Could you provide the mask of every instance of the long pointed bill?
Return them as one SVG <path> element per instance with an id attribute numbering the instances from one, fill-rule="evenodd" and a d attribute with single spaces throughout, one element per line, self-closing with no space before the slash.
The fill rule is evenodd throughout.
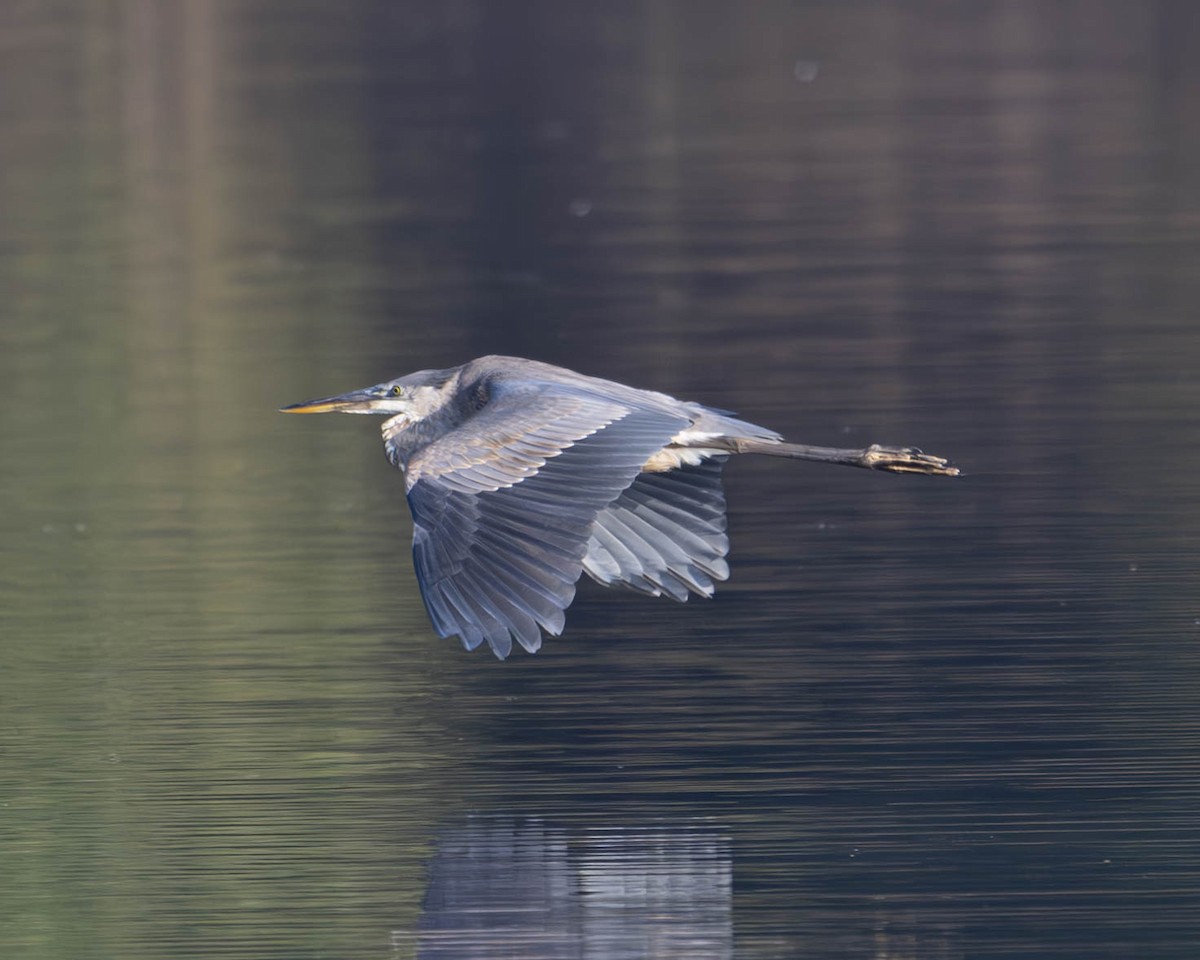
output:
<path id="1" fill-rule="evenodd" d="M 299 414 L 310 414 L 335 412 L 368 414 L 376 412 L 381 398 L 378 394 L 370 389 L 363 389 L 336 396 L 302 402 L 280 408 L 279 412 Z"/>

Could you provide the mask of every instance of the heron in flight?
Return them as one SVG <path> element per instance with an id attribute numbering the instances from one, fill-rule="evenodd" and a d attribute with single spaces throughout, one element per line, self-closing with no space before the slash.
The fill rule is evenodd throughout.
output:
<path id="1" fill-rule="evenodd" d="M 487 355 L 451 369 L 421 371 L 352 392 L 284 407 L 281 412 L 377 414 L 386 417 L 381 427 L 387 459 L 404 473 L 414 528 L 414 565 L 423 600 L 436 632 L 443 637 L 457 635 L 468 650 L 487 642 L 498 659 L 508 656 L 514 640 L 532 654 L 540 648 L 543 634 L 559 636 L 582 573 L 603 584 L 683 601 L 692 593 L 710 598 L 716 581 L 728 578 L 725 502 L 720 473 L 730 455 L 750 453 L 839 464 L 898 473 L 957 476 L 959 471 L 945 460 L 912 448 L 839 449 L 786 443 L 779 434 L 717 409 L 526 359 Z"/>

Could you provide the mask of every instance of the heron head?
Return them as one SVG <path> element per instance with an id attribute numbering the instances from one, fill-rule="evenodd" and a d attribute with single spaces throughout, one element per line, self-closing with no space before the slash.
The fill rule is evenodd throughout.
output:
<path id="1" fill-rule="evenodd" d="M 304 414 L 335 412 L 357 414 L 374 414 L 388 416 L 405 415 L 413 419 L 420 419 L 442 404 L 442 387 L 446 381 L 442 371 L 422 371 L 417 373 L 339 395 L 307 401 L 280 408 L 280 412 Z"/>

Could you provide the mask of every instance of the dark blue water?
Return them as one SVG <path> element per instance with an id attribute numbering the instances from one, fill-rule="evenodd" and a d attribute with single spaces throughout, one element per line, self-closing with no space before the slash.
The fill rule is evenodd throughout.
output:
<path id="1" fill-rule="evenodd" d="M 1062 3 L 256 3 L 11 4 L 0 16 L 0 580 L 0 953 L 11 957 L 896 958 L 1187 958 L 1200 940 L 1200 589 L 1200 327 L 1200 18 L 1190 4 Z M 675 604 L 583 585 L 562 637 L 504 663 L 435 638 L 416 594 L 401 479 L 385 462 L 370 418 L 283 418 L 276 406 L 491 352 L 525 355 L 728 408 L 805 443 L 912 444 L 953 457 L 969 476 L 952 482 L 742 457 L 727 468 L 732 576 L 712 601 Z"/>

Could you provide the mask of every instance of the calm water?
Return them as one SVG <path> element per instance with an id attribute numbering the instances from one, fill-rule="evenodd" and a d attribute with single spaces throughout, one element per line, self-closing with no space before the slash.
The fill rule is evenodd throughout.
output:
<path id="1" fill-rule="evenodd" d="M 1200 935 L 1200 10 L 1190 3 L 851 3 L 115 2 L 5 3 L 0 19 L 0 565 L 0 955 L 24 958 L 829 958 L 1192 958 Z M 280 418 L 276 406 L 489 352 L 532 356 L 731 408 L 807 443 L 912 443 L 953 456 L 971 475 L 954 483 L 749 459 L 728 468 L 733 576 L 714 602 L 679 605 L 584 587 L 562 638 L 502 664 L 433 636 L 410 573 L 408 510 L 368 418 Z"/>

